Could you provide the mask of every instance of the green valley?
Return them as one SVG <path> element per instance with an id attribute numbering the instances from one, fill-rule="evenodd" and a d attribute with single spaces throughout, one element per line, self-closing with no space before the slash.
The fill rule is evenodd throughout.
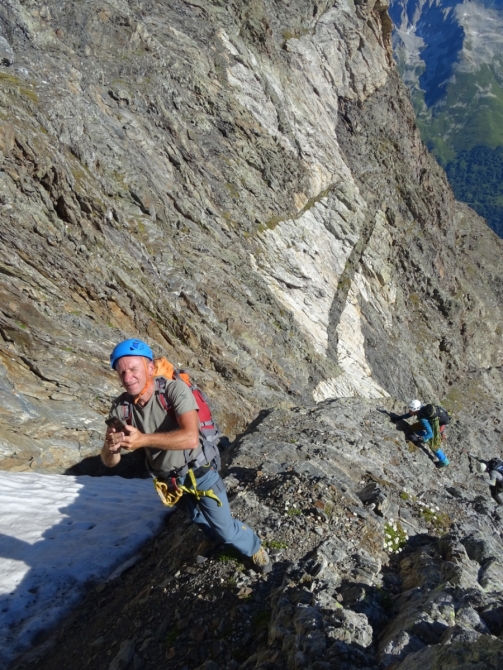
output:
<path id="1" fill-rule="evenodd" d="M 503 6 L 501 2 L 483 3 L 462 3 L 440 1 L 425 3 L 404 0 L 392 3 L 390 13 L 395 23 L 394 50 L 398 68 L 410 91 L 422 139 L 445 170 L 456 197 L 472 206 L 499 235 L 503 237 L 503 188 L 501 179 L 503 168 L 503 37 Z"/>

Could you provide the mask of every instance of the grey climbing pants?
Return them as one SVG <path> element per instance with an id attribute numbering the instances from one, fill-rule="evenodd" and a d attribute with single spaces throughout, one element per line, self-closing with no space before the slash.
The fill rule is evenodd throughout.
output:
<path id="1" fill-rule="evenodd" d="M 200 528 L 211 541 L 218 542 L 232 546 L 245 556 L 251 556 L 257 552 L 260 547 L 260 540 L 254 531 L 246 524 L 232 517 L 224 483 L 216 470 L 212 467 L 201 477 L 196 479 L 198 491 L 212 489 L 221 502 L 221 506 L 213 499 L 204 497 L 198 501 L 189 494 L 185 494 L 177 504 L 178 508 L 183 509 Z"/>

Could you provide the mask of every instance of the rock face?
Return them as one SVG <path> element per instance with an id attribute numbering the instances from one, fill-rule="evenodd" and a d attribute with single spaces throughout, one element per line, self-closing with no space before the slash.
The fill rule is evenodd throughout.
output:
<path id="1" fill-rule="evenodd" d="M 385 3 L 192 0 L 188 2 L 7 2 L 1 3 L 0 84 L 0 393 L 0 468 L 62 472 L 71 467 L 94 473 L 109 401 L 119 390 L 108 365 L 109 350 L 123 337 L 137 335 L 190 372 L 211 397 L 220 423 L 231 438 L 256 421 L 228 455 L 227 480 L 236 514 L 259 528 L 277 562 L 271 579 L 261 580 L 226 558 L 191 564 L 199 537 L 179 519 L 145 553 L 145 560 L 118 583 L 97 586 L 73 623 L 69 622 L 47 667 L 222 668 L 396 668 L 501 666 L 500 516 L 484 484 L 474 477 L 465 451 L 494 456 L 501 450 L 503 321 L 500 241 L 471 210 L 455 201 L 443 173 L 421 143 L 410 104 L 391 57 L 391 24 Z M 411 396 L 443 401 L 456 416 L 447 451 L 456 466 L 441 474 L 375 407 L 399 410 Z M 403 561 L 389 550 L 404 546 Z"/>
<path id="2" fill-rule="evenodd" d="M 376 397 L 416 395 L 454 400 L 492 384 L 491 373 L 502 363 L 501 244 L 471 212 L 454 201 L 442 173 L 420 143 L 411 107 L 397 77 L 390 53 L 390 24 L 385 4 L 317 3 L 301 0 L 282 5 L 265 2 L 123 3 L 9 2 L 0 7 L 2 34 L 0 149 L 1 264 L 0 367 L 2 402 L 0 425 L 1 468 L 59 471 L 97 452 L 103 433 L 102 417 L 118 387 L 107 361 L 112 346 L 121 338 L 139 334 L 159 352 L 186 367 L 211 396 L 221 423 L 231 436 L 241 431 L 260 408 L 341 396 Z"/>
<path id="3" fill-rule="evenodd" d="M 70 664 L 72 668 L 159 668 L 168 661 L 170 668 L 320 670 L 449 668 L 453 670 L 500 669 L 503 659 L 503 621 L 501 507 L 496 506 L 463 449 L 462 434 L 473 449 L 468 427 L 462 420 L 451 426 L 445 449 L 456 466 L 438 471 L 425 451 L 404 440 L 403 427 L 391 424 L 387 412 L 398 408 L 389 398 L 381 402 L 352 398 L 323 401 L 313 408 L 298 407 L 265 414 L 228 452 L 225 477 L 235 515 L 255 526 L 272 556 L 273 570 L 265 579 L 258 576 L 242 559 L 221 550 L 205 561 L 196 559 L 200 531 L 187 527 L 181 514 L 172 515 L 168 529 L 144 553 L 143 559 L 119 579 L 91 590 L 88 599 L 74 617 L 45 641 L 45 650 L 52 648 L 48 656 L 29 667 L 45 670 Z M 27 656 L 14 667 L 26 667 Z"/>

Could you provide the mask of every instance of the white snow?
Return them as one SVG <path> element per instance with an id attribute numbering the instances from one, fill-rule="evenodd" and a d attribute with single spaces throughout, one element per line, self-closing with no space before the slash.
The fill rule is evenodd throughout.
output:
<path id="1" fill-rule="evenodd" d="M 17 655 L 29 647 L 35 635 L 57 623 L 58 619 L 78 602 L 88 581 L 105 581 L 119 564 L 129 559 L 159 528 L 166 514 L 150 480 L 130 480 L 117 477 L 75 477 L 29 473 L 0 472 L 0 667 L 4 667 Z"/>

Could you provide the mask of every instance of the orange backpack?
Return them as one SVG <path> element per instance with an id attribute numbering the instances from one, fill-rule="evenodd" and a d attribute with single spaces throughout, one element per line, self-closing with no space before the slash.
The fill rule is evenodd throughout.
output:
<path id="1" fill-rule="evenodd" d="M 162 376 L 169 380 L 173 380 L 178 378 L 185 382 L 191 388 L 191 382 L 189 376 L 185 371 L 180 369 L 176 369 L 166 358 L 162 357 L 160 358 L 154 359 L 153 363 L 154 365 L 154 377 Z M 175 377 L 175 373 L 178 373 L 178 377 Z"/>

